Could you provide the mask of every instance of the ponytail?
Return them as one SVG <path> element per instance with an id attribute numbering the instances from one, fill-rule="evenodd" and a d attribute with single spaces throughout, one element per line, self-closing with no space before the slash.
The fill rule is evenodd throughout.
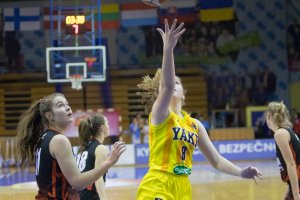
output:
<path id="1" fill-rule="evenodd" d="M 81 120 L 78 128 L 79 134 L 80 145 L 79 152 L 83 152 L 86 147 L 87 146 L 91 136 L 92 130 L 91 132 L 90 118 L 86 118 L 88 119 L 83 119 Z"/>
<path id="2" fill-rule="evenodd" d="M 273 116 L 273 120 L 275 124 L 276 124 L 280 127 L 292 127 L 291 119 L 289 111 L 283 101 L 279 102 L 270 102 L 268 105 L 268 110 L 267 112 L 271 114 Z"/>
<path id="3" fill-rule="evenodd" d="M 78 127 L 79 137 L 80 143 L 79 152 L 83 152 L 86 148 L 87 147 L 90 140 L 95 137 L 101 134 L 100 127 L 100 126 L 105 124 L 105 119 L 103 115 L 98 114 L 81 120 Z"/>
<path id="4" fill-rule="evenodd" d="M 22 165 L 29 164 L 33 163 L 34 157 L 34 152 L 40 136 L 40 134 L 43 130 L 43 122 L 42 117 L 40 113 L 39 106 L 40 108 L 40 101 L 37 101 L 27 110 L 21 115 L 20 121 L 17 127 L 17 146 L 18 144 L 17 153 L 18 157 L 20 160 Z"/>
<path id="5" fill-rule="evenodd" d="M 136 86 L 141 90 L 138 93 L 137 91 L 137 95 L 141 97 L 142 103 L 143 104 L 145 104 L 145 113 L 148 114 L 151 112 L 151 109 L 158 95 L 160 82 L 161 78 L 161 73 L 162 73 L 161 69 L 158 69 L 156 72 L 155 76 L 152 78 L 148 75 L 147 75 L 143 77 L 143 81 Z"/>

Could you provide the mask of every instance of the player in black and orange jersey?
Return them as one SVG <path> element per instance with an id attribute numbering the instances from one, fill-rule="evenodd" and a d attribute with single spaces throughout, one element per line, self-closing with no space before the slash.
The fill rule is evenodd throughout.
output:
<path id="1" fill-rule="evenodd" d="M 101 165 L 101 163 L 105 161 L 108 155 L 108 150 L 103 144 L 104 138 L 108 136 L 109 130 L 109 126 L 107 118 L 100 114 L 95 114 L 88 118 L 81 120 L 78 127 L 79 132 L 80 146 L 78 154 L 76 159 L 78 167 L 81 172 L 85 172 L 90 170 Z M 107 197 L 104 186 L 106 174 L 105 174 L 96 181 L 96 182 L 90 185 L 81 191 L 79 193 L 81 200 L 107 200 Z"/>
<path id="2" fill-rule="evenodd" d="M 68 138 L 63 135 L 64 131 L 73 121 L 72 111 L 64 95 L 59 93 L 54 93 L 39 100 L 32 104 L 30 108 L 21 116 L 20 121 L 17 128 L 18 152 L 22 165 L 31 164 L 35 161 L 37 185 L 39 189 L 35 199 L 41 199 L 74 200 L 79 199 L 77 191 L 81 190 L 91 183 L 93 183 L 107 171 L 112 166 L 117 162 L 120 156 L 126 149 L 125 144 L 121 142 L 115 143 L 108 158 L 98 167 L 82 174 L 77 167 L 73 154 L 71 144 Z"/>
<path id="3" fill-rule="evenodd" d="M 279 162 L 279 166 L 282 180 L 288 184 L 288 190 L 284 198 L 286 200 L 300 200 L 299 188 L 300 184 L 300 141 L 296 133 L 292 129 L 292 124 L 290 120 L 290 115 L 288 110 L 286 106 L 283 102 L 271 102 L 268 104 L 268 108 L 265 114 L 266 119 L 268 127 L 274 132 L 274 137 L 276 144 L 276 152 L 277 158 Z"/>

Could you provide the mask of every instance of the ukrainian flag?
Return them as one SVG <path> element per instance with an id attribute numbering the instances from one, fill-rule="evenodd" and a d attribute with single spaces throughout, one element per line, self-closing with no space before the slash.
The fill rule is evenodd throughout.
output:
<path id="1" fill-rule="evenodd" d="M 202 22 L 206 22 L 221 21 L 232 20 L 234 17 L 233 0 L 199 0 L 200 2 L 200 19 Z"/>

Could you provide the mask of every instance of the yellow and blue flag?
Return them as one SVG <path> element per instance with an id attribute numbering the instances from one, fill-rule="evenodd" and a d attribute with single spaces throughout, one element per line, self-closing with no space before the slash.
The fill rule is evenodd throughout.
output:
<path id="1" fill-rule="evenodd" d="M 233 0 L 199 0 L 200 2 L 200 19 L 203 23 L 204 22 L 223 21 L 230 20 L 234 19 L 234 15 Z"/>

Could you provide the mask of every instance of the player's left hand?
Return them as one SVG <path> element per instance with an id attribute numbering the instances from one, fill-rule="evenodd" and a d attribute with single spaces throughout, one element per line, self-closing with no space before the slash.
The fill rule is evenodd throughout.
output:
<path id="1" fill-rule="evenodd" d="M 253 167 L 247 167 L 249 168 L 242 169 L 241 173 L 241 177 L 247 179 L 254 179 L 255 183 L 257 184 L 256 178 L 262 179 L 262 175 L 257 168 Z"/>

